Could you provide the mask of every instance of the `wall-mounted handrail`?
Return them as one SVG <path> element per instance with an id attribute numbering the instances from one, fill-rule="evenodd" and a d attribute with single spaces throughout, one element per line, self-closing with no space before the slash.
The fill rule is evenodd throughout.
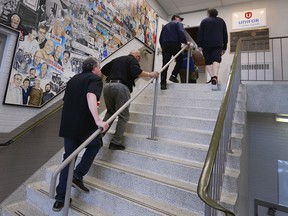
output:
<path id="1" fill-rule="evenodd" d="M 197 193 L 201 200 L 214 210 L 218 210 L 224 213 L 228 216 L 229 215 L 235 216 L 235 214 L 229 210 L 225 208 L 217 202 L 220 198 L 219 191 L 211 192 L 212 188 L 212 183 L 215 184 L 213 177 L 213 172 L 217 172 L 220 169 L 222 173 L 216 173 L 221 180 L 225 169 L 221 166 L 224 166 L 224 160 L 222 160 L 220 166 L 217 166 L 216 165 L 217 157 L 219 154 L 219 148 L 225 156 L 227 151 L 230 151 L 229 140 L 225 140 L 223 133 L 226 117 L 227 112 L 229 103 L 233 103 L 230 97 L 232 93 L 232 90 L 238 89 L 239 83 L 235 83 L 236 66 L 242 64 L 238 62 L 241 57 L 241 46 L 242 40 L 239 40 L 237 44 L 236 50 L 233 61 L 231 72 L 228 80 L 227 85 L 216 123 L 215 127 L 209 147 L 200 178 L 198 184 Z M 215 214 L 211 214 L 211 210 L 209 208 L 207 215 L 217 215 Z M 211 197 L 211 193 L 213 194 L 217 194 L 217 197 Z M 232 116 L 233 111 L 231 108 L 229 112 Z M 221 184 L 217 183 L 217 187 L 221 188 Z M 223 146 L 219 146 L 221 141 L 223 141 Z M 238 75 L 237 75 L 240 80 L 239 73 Z"/>
<path id="2" fill-rule="evenodd" d="M 57 112 L 62 109 L 63 105 L 62 103 L 61 105 L 56 108 L 34 123 L 25 129 L 9 140 L 5 143 L 0 144 L 0 146 L 7 146 L 11 144 L 26 134 L 34 128 L 41 124 L 42 123 L 46 120 L 51 116 Z"/>
<path id="3" fill-rule="evenodd" d="M 53 199 L 55 195 L 55 191 L 57 179 L 57 177 L 64 168 L 69 165 L 69 170 L 68 174 L 66 191 L 63 212 L 63 216 L 68 216 L 69 207 L 71 192 L 73 172 L 75 163 L 75 159 L 80 152 L 97 136 L 101 133 L 103 129 L 99 128 L 86 140 L 68 157 L 56 168 L 52 174 L 51 179 L 49 197 Z M 152 78 L 139 90 L 118 110 L 107 120 L 108 124 L 112 123 L 117 116 L 127 107 L 129 106 L 134 99 L 138 97 L 138 95 L 142 93 L 156 78 Z M 154 138 L 155 125 L 156 107 L 157 97 L 156 95 L 158 91 L 158 77 L 155 82 L 154 102 L 153 107 L 153 112 L 151 132 L 151 138 L 155 139 Z M 159 72 L 160 73 L 169 66 L 170 63 L 175 60 L 178 55 L 184 51 L 190 44 L 187 44 L 162 68 Z"/>

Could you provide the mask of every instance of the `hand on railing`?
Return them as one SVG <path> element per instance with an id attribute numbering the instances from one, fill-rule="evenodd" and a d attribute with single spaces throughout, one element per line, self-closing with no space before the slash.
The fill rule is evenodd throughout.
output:
<path id="1" fill-rule="evenodd" d="M 98 127 L 103 129 L 102 132 L 102 133 L 108 130 L 109 126 L 109 124 L 105 121 L 100 120 L 97 122 L 96 123 Z"/>
<path id="2" fill-rule="evenodd" d="M 155 78 L 159 77 L 159 74 L 161 74 L 157 71 L 153 71 L 155 72 L 151 72 L 150 75 L 151 78 Z"/>

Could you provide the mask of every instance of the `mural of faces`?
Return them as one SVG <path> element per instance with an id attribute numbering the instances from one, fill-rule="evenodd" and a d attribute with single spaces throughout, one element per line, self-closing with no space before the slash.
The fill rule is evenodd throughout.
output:
<path id="1" fill-rule="evenodd" d="M 28 4 L 21 0 L 5 0 L 2 8 L 0 8 L 0 22 L 4 24 L 20 31 L 21 35 L 20 41 L 16 51 L 12 69 L 9 81 L 16 74 L 21 75 L 25 79 L 29 80 L 29 87 L 34 88 L 37 83 L 37 89 L 45 90 L 45 86 L 49 84 L 51 93 L 56 96 L 66 87 L 66 83 L 76 74 L 81 73 L 82 67 L 82 61 L 89 56 L 93 56 L 102 60 L 106 58 L 134 37 L 136 37 L 152 48 L 155 48 L 158 16 L 152 9 L 145 0 L 125 1 L 105 0 L 67 0 L 63 1 L 53 0 L 46 1 L 40 0 L 36 0 L 36 5 Z M 6 94 L 4 103 L 8 104 L 12 104 L 9 99 Z M 25 106 L 29 106 L 29 95 L 26 103 Z M 38 106 L 35 102 L 32 106 Z"/>

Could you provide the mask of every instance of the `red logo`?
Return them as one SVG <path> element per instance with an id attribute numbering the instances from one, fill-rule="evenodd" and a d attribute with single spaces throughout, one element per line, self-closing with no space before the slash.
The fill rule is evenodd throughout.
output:
<path id="1" fill-rule="evenodd" d="M 245 18 L 248 19 L 250 19 L 252 16 L 252 12 L 246 12 L 245 14 Z"/>

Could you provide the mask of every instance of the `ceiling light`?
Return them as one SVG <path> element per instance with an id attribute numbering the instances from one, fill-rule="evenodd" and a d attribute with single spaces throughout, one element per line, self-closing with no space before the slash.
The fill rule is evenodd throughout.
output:
<path id="1" fill-rule="evenodd" d="M 276 122 L 281 122 L 288 123 L 288 114 L 276 114 L 275 118 Z"/>

